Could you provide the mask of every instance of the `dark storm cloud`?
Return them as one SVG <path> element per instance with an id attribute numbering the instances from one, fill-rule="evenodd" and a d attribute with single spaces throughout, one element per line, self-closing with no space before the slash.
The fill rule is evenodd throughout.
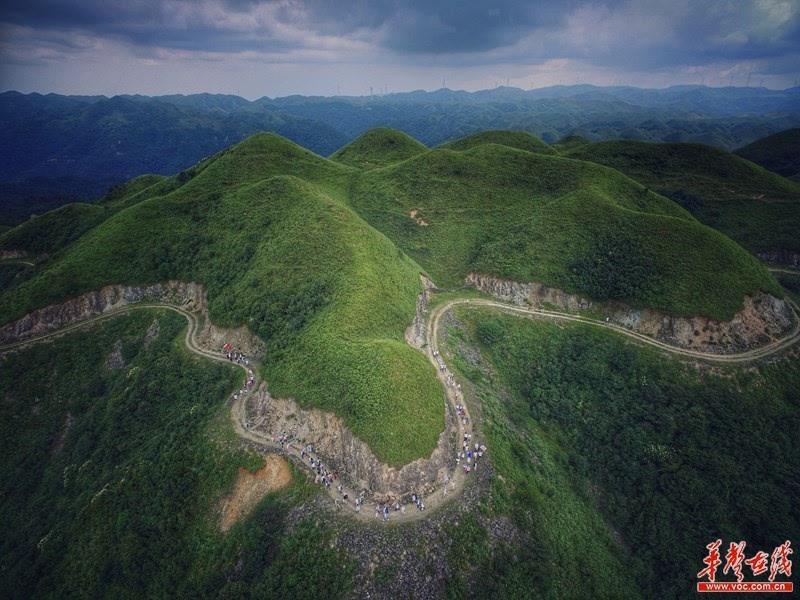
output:
<path id="1" fill-rule="evenodd" d="M 34 0 L 30 2 L 10 0 L 0 10 L 0 21 L 43 31 L 68 30 L 126 41 L 135 45 L 203 51 L 232 52 L 257 49 L 263 51 L 286 51 L 302 47 L 302 42 L 270 34 L 269 28 L 255 21 L 243 24 L 236 19 L 236 13 L 244 14 L 261 4 L 274 5 L 273 3 L 237 1 L 215 2 L 197 2 L 193 0 Z"/>
<path id="2" fill-rule="evenodd" d="M 497 0 L 490 2 L 475 0 L 441 0 L 434 2 L 420 0 L 398 1 L 379 1 L 353 0 L 341 3 L 312 0 L 303 4 L 309 9 L 311 23 L 321 32 L 334 35 L 346 35 L 354 31 L 372 30 L 381 32 L 381 43 L 386 47 L 401 53 L 450 53 L 479 52 L 514 43 L 533 28 L 557 27 L 571 8 L 580 4 L 577 0 L 563 0 L 559 2 L 520 2 L 516 0 Z"/>
<path id="3" fill-rule="evenodd" d="M 322 49 L 329 53 L 327 60 L 349 60 L 357 52 L 359 60 L 390 59 L 420 63 L 433 55 L 439 63 L 457 66 L 496 64 L 538 64 L 555 59 L 577 60 L 590 64 L 633 69 L 659 69 L 724 61 L 770 61 L 784 65 L 791 63 L 800 46 L 800 3 L 794 0 L 596 0 L 528 1 L 502 0 L 162 0 L 5 0 L 0 11 L 0 22 L 28 28 L 32 34 L 58 31 L 121 40 L 137 47 L 136 53 L 146 53 L 149 47 L 187 51 L 225 53 L 248 51 L 278 54 Z"/>

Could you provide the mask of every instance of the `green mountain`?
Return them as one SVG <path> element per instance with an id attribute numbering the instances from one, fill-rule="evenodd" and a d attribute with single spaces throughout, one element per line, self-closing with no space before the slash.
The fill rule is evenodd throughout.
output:
<path id="1" fill-rule="evenodd" d="M 363 134 L 331 155 L 330 159 L 342 164 L 360 168 L 373 168 L 380 167 L 404 160 L 425 152 L 428 148 L 403 132 L 387 128 L 377 128 Z"/>
<path id="2" fill-rule="evenodd" d="M 526 132 L 516 131 L 490 130 L 476 133 L 439 145 L 438 148 L 456 151 L 465 151 L 481 145 L 492 143 L 501 145 L 538 154 L 556 154 L 552 148 L 531 134 Z"/>
<path id="3" fill-rule="evenodd" d="M 762 138 L 735 151 L 735 153 L 763 167 L 786 177 L 797 177 L 800 173 L 800 129 L 791 129 Z"/>
<path id="4" fill-rule="evenodd" d="M 471 270 L 521 281 L 538 281 L 600 299 L 616 298 L 637 306 L 648 306 L 683 315 L 702 314 L 729 319 L 741 306 L 741 299 L 748 289 L 768 289 L 779 294 L 771 277 L 741 248 L 714 230 L 700 224 L 679 206 L 615 171 L 584 161 L 536 154 L 490 143 L 464 152 L 436 149 L 402 163 L 362 174 L 353 188 L 352 201 L 357 211 L 424 267 L 440 285 L 457 286 Z"/>
<path id="5" fill-rule="evenodd" d="M 617 169 L 657 192 L 670 198 L 691 212 L 698 220 L 726 234 L 754 253 L 781 251 L 800 252 L 800 238 L 797 233 L 800 222 L 800 186 L 782 177 L 729 152 L 698 144 L 659 144 L 625 141 L 614 141 L 583 145 L 567 152 L 565 156 L 599 163 Z"/>
<path id="6" fill-rule="evenodd" d="M 303 405 L 329 408 L 344 416 L 349 426 L 384 460 L 399 465 L 431 452 L 443 427 L 440 391 L 426 358 L 404 342 L 403 332 L 415 315 L 416 297 L 422 290 L 418 267 L 342 202 L 341 194 L 353 170 L 320 157 L 278 136 L 262 133 L 198 165 L 196 172 L 155 185 L 166 185 L 165 194 L 142 200 L 120 211 L 80 238 L 42 271 L 13 290 L 4 305 L 2 321 L 18 316 L 32 306 L 41 305 L 113 282 L 138 284 L 176 278 L 201 282 L 207 286 L 212 318 L 229 325 L 245 323 L 269 345 L 264 374 L 274 393 L 294 397 Z M 394 399 L 391 408 L 382 400 L 387 397 Z"/>
<path id="7" fill-rule="evenodd" d="M 590 143 L 590 140 L 577 135 L 572 135 L 564 138 L 553 144 L 552 143 L 552 148 L 558 152 L 563 153 L 576 148 Z"/>
<path id="8" fill-rule="evenodd" d="M 760 264 L 729 239 L 693 219 L 684 209 L 613 170 L 593 163 L 531 152 L 493 143 L 474 145 L 477 137 L 463 142 L 464 151 L 436 149 L 419 153 L 421 145 L 396 132 L 379 129 L 338 153 L 338 157 L 393 165 L 361 171 L 324 158 L 271 133 L 254 136 L 173 177 L 136 179 L 94 206 L 71 205 L 16 228 L 0 236 L 0 247 L 54 255 L 2 296 L 0 323 L 17 318 L 32 308 L 56 302 L 111 283 L 140 284 L 179 279 L 206 285 L 212 319 L 224 325 L 245 324 L 267 344 L 263 373 L 275 394 L 295 397 L 303 406 L 333 409 L 384 460 L 396 466 L 430 453 L 442 428 L 441 391 L 425 358 L 404 342 L 404 331 L 414 317 L 421 272 L 429 274 L 439 286 L 458 287 L 471 271 L 523 281 L 539 281 L 601 300 L 616 299 L 681 315 L 702 314 L 725 320 L 741 309 L 744 295 L 759 289 L 781 294 L 778 284 Z"/>
<path id="9" fill-rule="evenodd" d="M 96 200 L 110 187 L 147 172 L 170 175 L 258 132 L 275 132 L 325 157 L 374 127 L 390 127 L 404 131 L 429 147 L 484 130 L 511 130 L 530 133 L 549 143 L 576 134 L 593 141 L 615 139 L 707 143 L 731 150 L 767 135 L 800 125 L 800 95 L 797 88 L 782 91 L 757 88 L 682 86 L 656 90 L 580 85 L 527 90 L 505 87 L 471 93 L 446 89 L 364 97 L 308 97 L 262 98 L 252 102 L 236 96 L 207 94 L 158 96 L 128 95 L 111 97 L 0 93 L 0 224 L 16 224 L 63 204 Z"/>
<path id="10" fill-rule="evenodd" d="M 797 528 L 798 414 L 800 362 L 791 351 L 745 368 L 700 366 L 591 324 L 527 319 L 464 303 L 442 319 L 438 344 L 451 372 L 463 383 L 476 438 L 490 448 L 456 500 L 397 527 L 380 528 L 349 517 L 299 468 L 287 467 L 287 487 L 268 494 L 228 531 L 219 530 L 221 508 L 234 494 L 240 474 L 262 473 L 263 456 L 237 440 L 224 399 L 242 383 L 236 366 L 199 359 L 184 348 L 185 321 L 168 310 L 135 311 L 2 355 L 0 374 L 0 583 L 13 599 L 34 596 L 153 597 L 415 597 L 682 597 L 712 535 L 769 550 Z M 460 288 L 469 272 L 542 283 L 591 296 L 682 314 L 728 318 L 742 306 L 743 295 L 760 289 L 782 295 L 777 282 L 754 256 L 662 194 L 613 168 L 571 156 L 586 146 L 542 154 L 536 141 L 514 133 L 473 136 L 430 151 L 401 133 L 381 128 L 325 159 L 275 134 L 257 134 L 170 177 L 142 176 L 111 190 L 99 204 L 65 206 L 0 234 L 0 250 L 28 250 L 36 265 L 0 264 L 0 323 L 110 283 L 142 285 L 176 279 L 204 284 L 212 320 L 222 326 L 245 325 L 265 343 L 260 373 L 276 397 L 292 396 L 303 407 L 331 410 L 384 461 L 396 467 L 430 454 L 444 426 L 442 387 L 428 359 L 404 341 L 426 274 L 441 288 Z M 726 172 L 715 157 L 704 180 L 690 170 L 684 181 L 710 185 L 745 164 L 753 176 L 782 179 L 736 157 Z M 748 484 L 753 459 L 766 474 Z M 432 303 L 464 293 L 433 294 Z"/>

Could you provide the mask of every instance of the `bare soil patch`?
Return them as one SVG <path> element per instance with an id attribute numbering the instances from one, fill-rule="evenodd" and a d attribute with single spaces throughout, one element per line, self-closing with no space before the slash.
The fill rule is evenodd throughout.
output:
<path id="1" fill-rule="evenodd" d="M 418 225 L 423 226 L 428 226 L 429 224 L 420 217 L 416 216 L 418 215 L 418 210 L 414 209 L 412 210 L 411 210 L 409 214 L 410 216 Z"/>
<path id="2" fill-rule="evenodd" d="M 228 531 L 233 525 L 248 514 L 268 493 L 285 487 L 291 481 L 291 475 L 288 464 L 284 459 L 276 455 L 270 455 L 266 458 L 264 466 L 254 474 L 244 468 L 240 467 L 233 485 L 232 493 L 221 501 L 221 510 L 220 529 L 224 532 Z"/>

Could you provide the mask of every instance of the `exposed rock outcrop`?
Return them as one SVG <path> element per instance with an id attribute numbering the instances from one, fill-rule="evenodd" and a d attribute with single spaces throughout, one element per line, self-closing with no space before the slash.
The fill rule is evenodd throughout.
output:
<path id="1" fill-rule="evenodd" d="M 425 324 L 428 312 L 430 293 L 435 287 L 432 281 L 423 275 L 419 275 L 424 286 L 424 290 L 418 297 L 416 314 L 412 324 L 405 330 L 405 338 L 408 344 L 416 348 L 422 348 L 426 342 L 426 326 Z"/>
<path id="2" fill-rule="evenodd" d="M 439 487 L 448 471 L 448 457 L 452 454 L 457 428 L 447 402 L 445 402 L 445 430 L 440 434 L 437 445 L 430 457 L 418 459 L 398 469 L 391 467 L 377 459 L 367 444 L 353 435 L 340 418 L 329 412 L 313 409 L 304 411 L 293 399 L 275 398 L 263 386 L 247 399 L 247 415 L 253 429 L 268 435 L 280 435 L 284 433 L 312 446 L 315 454 L 321 456 L 326 464 L 338 469 L 356 490 L 367 490 L 369 496 L 379 502 L 397 499 L 412 492 L 427 495 Z"/>
<path id="3" fill-rule="evenodd" d="M 467 283 L 502 300 L 521 306 L 541 308 L 552 306 L 572 312 L 591 310 L 605 315 L 612 322 L 678 347 L 718 354 L 728 354 L 745 351 L 765 345 L 788 334 L 794 326 L 793 314 L 786 302 L 771 295 L 760 291 L 744 297 L 744 308 L 729 321 L 719 321 L 702 316 L 678 317 L 653 309 L 636 309 L 619 302 L 596 303 L 586 298 L 535 282 L 523 283 L 500 279 L 493 276 L 470 273 L 466 279 Z"/>
<path id="4" fill-rule="evenodd" d="M 206 293 L 201 285 L 191 282 L 169 281 L 165 283 L 141 286 L 108 285 L 99 290 L 88 292 L 65 302 L 36 309 L 19 319 L 0 327 L 0 345 L 31 338 L 115 309 L 140 301 L 158 301 L 177 305 L 201 317 L 201 326 L 196 336 L 197 342 L 206 347 L 219 350 L 224 343 L 229 343 L 235 348 L 252 355 L 262 354 L 264 347 L 263 343 L 244 326 L 234 329 L 222 329 L 212 324 L 208 318 Z"/>
<path id="5" fill-rule="evenodd" d="M 781 251 L 774 251 L 758 253 L 757 256 L 760 260 L 771 263 L 781 265 L 786 265 L 794 267 L 800 267 L 800 253 L 786 250 Z"/>

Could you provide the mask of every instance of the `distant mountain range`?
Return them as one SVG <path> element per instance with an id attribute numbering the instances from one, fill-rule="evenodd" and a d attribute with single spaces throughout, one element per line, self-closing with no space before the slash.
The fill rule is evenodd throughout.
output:
<path id="1" fill-rule="evenodd" d="M 205 94 L 157 96 L 64 96 L 7 92 L 0 95 L 0 223 L 14 224 L 71 200 L 99 198 L 109 187 L 145 173 L 169 175 L 182 170 L 204 158 L 259 131 L 275 132 L 325 157 L 368 130 L 384 125 L 402 130 L 429 146 L 487 129 L 509 129 L 530 132 L 550 144 L 572 134 L 594 141 L 617 139 L 671 142 L 700 142 L 731 150 L 766 136 L 800 125 L 800 87 L 780 91 L 763 88 L 711 88 L 700 86 L 679 86 L 663 89 L 577 85 L 525 90 L 505 86 L 471 93 L 446 89 L 361 97 L 314 97 L 298 96 L 250 101 L 237 96 Z"/>

